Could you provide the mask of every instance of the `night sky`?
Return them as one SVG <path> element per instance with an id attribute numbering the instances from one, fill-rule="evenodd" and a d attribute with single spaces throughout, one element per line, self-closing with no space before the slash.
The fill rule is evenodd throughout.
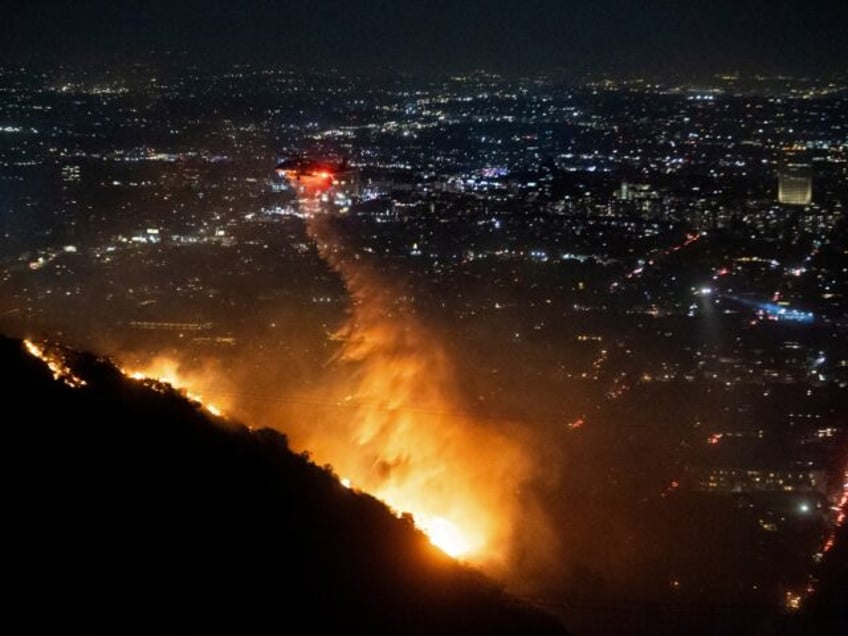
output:
<path id="1" fill-rule="evenodd" d="M 714 73 L 719 71 L 811 73 L 848 69 L 848 3 L 844 0 L 511 0 L 304 0 L 299 2 L 263 0 L 182 0 L 125 2 L 121 0 L 48 0 L 40 2 L 5 2 L 0 10 L 0 52 L 5 60 L 67 60 L 73 63 L 140 60 L 152 50 L 187 52 L 190 57 L 215 63 L 247 61 L 333 67 L 362 71 L 386 69 L 452 71 L 478 68 L 519 72 L 560 68 L 579 71 Z"/>

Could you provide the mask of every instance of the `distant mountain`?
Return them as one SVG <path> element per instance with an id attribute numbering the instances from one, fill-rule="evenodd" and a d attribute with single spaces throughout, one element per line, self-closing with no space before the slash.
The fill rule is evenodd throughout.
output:
<path id="1" fill-rule="evenodd" d="M 0 373 L 6 470 L 3 524 L 5 532 L 4 578 L 12 594 L 6 593 L 7 627 L 20 634 L 59 628 L 65 633 L 234 633 L 550 635 L 565 633 L 554 619 L 515 602 L 496 583 L 446 557 L 406 520 L 399 519 L 374 498 L 345 489 L 332 474 L 289 450 L 285 436 L 269 430 L 251 431 L 239 425 L 211 421 L 200 408 L 169 388 L 128 380 L 107 360 L 65 351 L 66 364 L 86 385 L 73 388 L 26 351 L 21 341 L 0 337 Z"/>

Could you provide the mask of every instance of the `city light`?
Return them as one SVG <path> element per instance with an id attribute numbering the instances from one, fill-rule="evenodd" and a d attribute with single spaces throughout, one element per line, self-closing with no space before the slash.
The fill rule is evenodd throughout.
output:
<path id="1" fill-rule="evenodd" d="M 680 608 L 680 617 L 702 617 L 707 631 L 725 631 L 727 614 L 756 607 L 767 632 L 830 602 L 829 578 L 848 514 L 846 392 L 848 388 L 846 231 L 845 73 L 749 74 L 721 69 L 698 76 L 522 67 L 522 47 L 499 47 L 518 52 L 510 73 L 456 68 L 451 73 L 355 72 L 329 65 L 310 69 L 264 61 L 190 64 L 173 54 L 124 64 L 7 64 L 0 69 L 2 240 L 0 244 L 0 332 L 23 340 L 18 350 L 68 400 L 95 400 L 104 376 L 134 394 L 188 401 L 191 418 L 220 430 L 237 430 L 256 445 L 277 435 L 342 503 L 368 501 L 433 563 L 476 567 L 507 590 L 567 616 L 585 612 L 586 636 L 616 631 L 622 603 L 644 634 L 664 631 L 656 607 Z M 118 360 L 126 379 L 103 372 L 105 360 Z M 355 24 L 359 10 L 338 12 Z"/>

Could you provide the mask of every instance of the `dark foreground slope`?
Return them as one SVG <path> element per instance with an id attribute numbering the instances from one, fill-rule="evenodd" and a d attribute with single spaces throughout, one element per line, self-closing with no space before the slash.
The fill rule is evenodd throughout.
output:
<path id="1" fill-rule="evenodd" d="M 403 634 L 562 634 L 557 622 L 511 601 L 496 585 L 445 557 L 407 522 L 396 518 L 375 499 L 345 490 L 330 474 L 288 450 L 284 436 L 270 431 L 251 432 L 239 426 L 212 424 L 197 407 L 171 391 L 158 392 L 124 377 L 110 364 L 89 356 L 75 356 L 72 365 L 88 386 L 76 389 L 54 379 L 44 363 L 26 353 L 19 341 L 0 338 L 0 361 L 6 465 L 4 579 L 13 591 L 6 599 L 7 621 L 25 619 L 26 633 L 40 633 L 42 627 L 61 626 L 66 633 L 182 632 Z"/>

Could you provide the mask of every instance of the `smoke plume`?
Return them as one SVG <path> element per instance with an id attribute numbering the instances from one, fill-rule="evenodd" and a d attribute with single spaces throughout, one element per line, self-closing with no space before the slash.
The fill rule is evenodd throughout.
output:
<path id="1" fill-rule="evenodd" d="M 316 461 L 329 463 L 339 475 L 360 489 L 370 492 L 400 512 L 411 512 L 417 524 L 447 551 L 503 575 L 512 557 L 515 540 L 525 531 L 518 519 L 533 507 L 522 490 L 532 476 L 533 465 L 523 447 L 496 424 L 476 421 L 464 406 L 447 352 L 414 314 L 414 301 L 400 282 L 386 275 L 345 237 L 334 217 L 319 212 L 310 216 L 307 229 L 322 258 L 341 276 L 351 299 L 347 321 L 335 335 L 340 347 L 333 364 L 346 371 L 333 387 L 319 388 L 324 400 L 333 395 L 342 408 L 332 410 L 323 417 L 306 418 L 310 427 L 288 431 L 295 445 L 308 449 Z"/>

